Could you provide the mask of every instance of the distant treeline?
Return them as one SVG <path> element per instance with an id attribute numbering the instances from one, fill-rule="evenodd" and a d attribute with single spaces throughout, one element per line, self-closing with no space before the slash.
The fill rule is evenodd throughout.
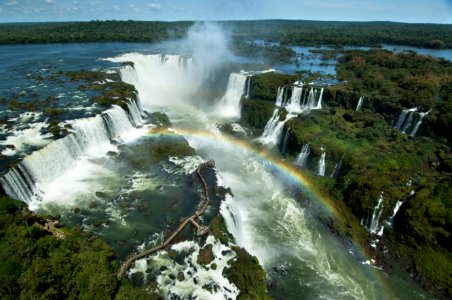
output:
<path id="1" fill-rule="evenodd" d="M 377 46 L 384 43 L 432 48 L 452 48 L 452 25 L 430 24 L 413 24 L 386 22 L 355 22 L 275 20 L 266 20 L 264 21 L 231 21 L 219 22 L 229 30 L 235 40 L 244 40 L 263 39 L 269 41 L 278 41 L 284 45 L 326 45 L 339 46 L 350 45 Z M 77 42 L 106 42 L 110 41 L 133 42 L 155 42 L 168 39 L 181 38 L 193 23 L 189 21 L 179 22 L 129 21 L 91 21 L 85 22 L 0 24 L 0 44 L 60 43 Z"/>

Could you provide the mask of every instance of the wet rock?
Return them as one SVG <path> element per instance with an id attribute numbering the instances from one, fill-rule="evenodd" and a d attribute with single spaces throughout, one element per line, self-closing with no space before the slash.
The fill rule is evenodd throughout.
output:
<path id="1" fill-rule="evenodd" d="M 8 149 L 15 150 L 16 149 L 14 145 L 10 144 L 5 145 L 5 148 Z"/>
<path id="2" fill-rule="evenodd" d="M 222 256 L 225 256 L 231 253 L 231 250 L 225 250 L 221 251 Z"/>
<path id="3" fill-rule="evenodd" d="M 101 198 L 105 196 L 105 193 L 98 191 L 96 191 L 95 194 L 95 196 Z"/>
<path id="4" fill-rule="evenodd" d="M 180 282 L 181 281 L 185 280 L 185 276 L 183 272 L 179 272 L 177 276 L 177 278 Z"/>
<path id="5" fill-rule="evenodd" d="M 77 214 L 79 214 L 81 210 L 81 209 L 77 207 L 73 209 L 73 212 Z"/>
<path id="6" fill-rule="evenodd" d="M 160 268 L 160 272 L 163 272 L 167 270 L 168 268 L 165 266 L 161 266 Z"/>
<path id="7" fill-rule="evenodd" d="M 284 276 L 288 274 L 288 270 L 285 266 L 279 265 L 281 266 L 274 266 L 272 267 L 273 271 L 274 271 L 279 274 Z"/>
<path id="8" fill-rule="evenodd" d="M 206 265 L 212 262 L 214 259 L 215 258 L 212 249 L 212 245 L 209 244 L 204 248 L 200 250 L 197 259 L 197 263 L 202 265 Z"/>
<path id="9" fill-rule="evenodd" d="M 175 278 L 177 277 L 173 274 L 169 274 L 169 278 L 173 280 L 177 279 Z"/>
<path id="10" fill-rule="evenodd" d="M 217 268 L 217 264 L 216 263 L 212 263 L 212 265 L 210 266 L 212 270 L 216 270 Z"/>
<path id="11" fill-rule="evenodd" d="M 113 151 L 108 151 L 106 154 L 107 156 L 112 157 L 116 156 L 119 154 L 117 152 Z"/>

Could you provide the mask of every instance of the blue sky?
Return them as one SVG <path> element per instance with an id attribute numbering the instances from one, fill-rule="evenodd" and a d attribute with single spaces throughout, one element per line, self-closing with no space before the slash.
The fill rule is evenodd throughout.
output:
<path id="1" fill-rule="evenodd" d="M 452 23 L 452 0 L 308 0 L 159 0 L 112 0 L 108 1 L 92 0 L 0 0 L 0 22 L 20 22 L 99 20 L 113 19 L 122 20 L 162 20 L 166 21 L 181 20 L 219 20 L 252 19 L 271 19 L 336 20 L 366 21 L 379 20 L 418 23 Z"/>

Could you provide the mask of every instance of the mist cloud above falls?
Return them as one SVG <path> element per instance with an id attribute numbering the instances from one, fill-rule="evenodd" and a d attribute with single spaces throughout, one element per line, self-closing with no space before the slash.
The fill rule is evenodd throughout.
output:
<path id="1" fill-rule="evenodd" d="M 187 33 L 187 36 L 185 40 L 185 45 L 188 50 L 195 61 L 201 64 L 208 73 L 212 73 L 222 65 L 232 54 L 229 48 L 229 43 L 230 41 L 229 36 L 225 30 L 218 24 L 209 22 L 204 22 L 202 23 L 196 23 L 191 27 Z"/>

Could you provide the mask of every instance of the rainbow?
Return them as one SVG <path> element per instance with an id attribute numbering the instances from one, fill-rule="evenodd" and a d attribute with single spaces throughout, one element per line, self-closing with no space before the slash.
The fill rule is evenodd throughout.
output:
<path id="1" fill-rule="evenodd" d="M 273 154 L 262 148 L 245 140 L 226 135 L 218 134 L 203 130 L 192 130 L 184 128 L 172 128 L 168 129 L 152 129 L 145 134 L 148 136 L 157 136 L 167 135 L 199 138 L 232 145 L 248 152 L 267 162 L 270 162 L 274 168 L 283 174 L 288 178 L 299 184 L 307 196 L 315 201 L 324 209 L 325 213 L 330 215 L 342 222 L 345 220 L 344 212 L 339 209 L 333 201 L 319 190 L 313 180 L 301 172 L 301 169 L 294 165 L 281 159 L 281 157 Z M 386 297 L 392 294 L 389 283 L 383 273 L 378 268 L 369 267 L 368 275 L 376 280 L 382 288 L 377 290 L 376 293 L 383 293 L 380 296 Z M 352 240 L 356 249 L 363 258 L 370 260 L 370 251 L 362 245 L 354 240 Z"/>

